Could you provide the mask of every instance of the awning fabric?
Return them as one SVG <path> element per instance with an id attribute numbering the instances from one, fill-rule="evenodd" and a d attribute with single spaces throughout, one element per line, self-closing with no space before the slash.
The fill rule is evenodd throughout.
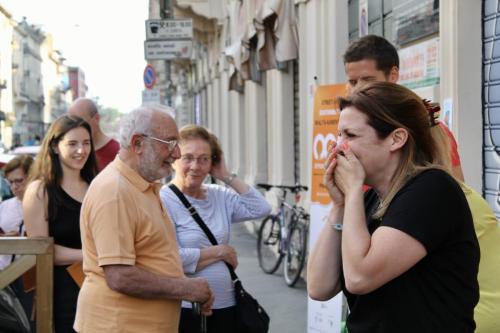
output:
<path id="1" fill-rule="evenodd" d="M 236 31 L 231 37 L 231 45 L 224 50 L 227 58 L 234 66 L 236 73 L 230 73 L 239 79 L 239 82 L 250 79 L 256 81 L 260 80 L 260 75 L 256 75 L 255 70 L 264 71 L 277 68 L 278 62 L 284 62 L 298 58 L 298 42 L 297 19 L 293 0 L 243 0 L 239 1 L 231 1 L 228 5 L 228 12 L 231 32 Z M 255 52 L 255 56 L 249 56 Z"/>
<path id="2" fill-rule="evenodd" d="M 260 81 L 260 75 L 259 71 L 263 71 L 278 68 L 278 62 L 284 62 L 298 58 L 298 42 L 297 21 L 294 0 L 177 0 L 176 5 L 183 8 L 190 9 L 195 13 L 210 19 L 216 18 L 220 24 L 224 26 L 219 37 L 219 45 L 224 46 L 223 53 L 230 64 L 230 89 L 241 91 L 244 80 Z"/>

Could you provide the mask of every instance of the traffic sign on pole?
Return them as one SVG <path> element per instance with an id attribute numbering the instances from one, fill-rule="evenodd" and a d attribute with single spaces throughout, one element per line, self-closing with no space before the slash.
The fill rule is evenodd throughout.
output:
<path id="1" fill-rule="evenodd" d="M 152 65 L 148 64 L 144 70 L 143 77 L 144 83 L 146 88 L 148 89 L 152 89 L 154 86 L 156 82 L 156 73 Z"/>
<path id="2" fill-rule="evenodd" d="M 167 40 L 151 41 L 147 40 L 144 44 L 145 52 L 145 60 L 161 60 L 184 59 L 188 59 L 192 56 L 192 52 L 193 46 L 192 40 Z"/>
<path id="3" fill-rule="evenodd" d="M 155 19 L 146 20 L 146 40 L 164 40 L 187 39 L 193 39 L 193 24 L 192 19 L 169 19 L 165 20 Z"/>
<path id="4" fill-rule="evenodd" d="M 146 105 L 151 104 L 161 104 L 160 93 L 161 92 L 157 89 L 147 89 L 142 91 L 142 104 Z"/>

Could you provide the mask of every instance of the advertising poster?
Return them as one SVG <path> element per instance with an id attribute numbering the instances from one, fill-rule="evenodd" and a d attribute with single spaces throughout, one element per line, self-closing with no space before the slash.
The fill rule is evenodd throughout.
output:
<path id="1" fill-rule="evenodd" d="M 331 206 L 331 202 L 326 189 L 323 184 L 324 168 L 324 164 L 326 160 L 328 147 L 331 143 L 336 141 L 337 133 L 337 128 L 340 110 L 338 108 L 337 97 L 346 95 L 345 84 L 341 84 L 318 86 L 315 91 L 314 100 L 312 173 L 309 242 L 309 249 L 311 250 L 324 224 L 325 219 Z M 315 301 L 309 298 L 308 305 L 308 323 L 307 325 L 309 333 L 335 333 L 340 332 L 341 327 L 342 305 L 342 294 L 338 294 L 335 298 L 325 302 Z"/>
<path id="2" fill-rule="evenodd" d="M 399 52 L 400 62 L 400 71 L 398 83 L 405 86 L 410 89 L 413 89 L 432 86 L 440 83 L 440 69 L 439 65 L 440 61 L 439 48 L 439 38 L 434 38 L 424 42 L 413 45 L 400 50 Z"/>
<path id="3" fill-rule="evenodd" d="M 313 132 L 312 181 L 311 201 L 317 203 L 328 205 L 330 201 L 327 191 L 323 184 L 324 168 L 324 164 L 326 160 L 329 145 L 336 140 L 338 122 L 340 113 L 338 108 L 337 97 L 346 95 L 345 83 L 340 84 L 317 86 L 315 91 L 314 100 Z"/>

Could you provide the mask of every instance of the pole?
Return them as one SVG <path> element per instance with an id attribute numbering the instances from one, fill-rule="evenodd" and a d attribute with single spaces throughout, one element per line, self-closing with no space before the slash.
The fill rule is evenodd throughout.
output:
<path id="1" fill-rule="evenodd" d="M 172 106 L 172 93 L 171 95 L 172 90 L 171 73 L 171 64 L 169 60 L 165 60 L 165 67 L 166 83 L 165 81 L 166 89 L 165 88 L 166 96 L 166 102 L 167 106 Z M 168 19 L 173 18 L 173 14 L 172 1 L 170 0 L 160 0 L 160 15 L 162 19 Z"/>

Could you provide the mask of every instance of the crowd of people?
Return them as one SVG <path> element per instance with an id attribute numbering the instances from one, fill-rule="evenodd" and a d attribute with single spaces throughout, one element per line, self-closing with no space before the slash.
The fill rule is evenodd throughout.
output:
<path id="1" fill-rule="evenodd" d="M 0 232 L 3 236 L 54 237 L 54 264 L 53 319 L 55 332 L 196 332 L 198 323 L 192 305 L 199 304 L 200 312 L 207 317 L 207 332 L 237 332 L 236 299 L 228 265 L 235 269 L 238 265 L 237 252 L 230 242 L 231 224 L 264 217 L 272 210 L 263 195 L 229 171 L 217 137 L 203 126 L 191 125 L 178 129 L 169 107 L 141 106 L 123 116 L 118 141 L 109 137 L 100 129 L 98 109 L 92 100 L 84 98 L 75 101 L 65 114 L 52 123 L 41 143 L 41 149 L 35 160 L 27 156 L 16 157 L 5 166 L 4 173 L 15 197 L 0 203 Z M 309 256 L 307 276 L 308 295 L 315 300 L 329 300 L 342 290 L 348 301 L 347 328 L 349 332 L 500 332 L 496 312 L 500 305 L 499 265 L 500 227 L 491 209 L 481 196 L 465 184 L 456 142 L 451 131 L 437 119 L 438 107 L 397 83 L 399 75 L 399 59 L 396 49 L 382 37 L 368 35 L 351 44 L 344 55 L 348 95 L 339 99 L 341 112 L 338 127 L 338 141 L 331 146 L 325 166 L 324 182 L 333 203 L 327 221 Z M 22 280 L 15 280 L 13 287 L 29 315 L 34 297 L 24 292 Z M 193 217 L 195 210 L 218 241 L 215 246 Z M 0 255 L 0 269 L 7 267 L 16 257 Z M 79 282 L 69 270 L 80 267 L 85 276 Z M 160 182 L 172 174 L 170 184 Z M 183 196 L 192 207 L 186 208 Z"/>

